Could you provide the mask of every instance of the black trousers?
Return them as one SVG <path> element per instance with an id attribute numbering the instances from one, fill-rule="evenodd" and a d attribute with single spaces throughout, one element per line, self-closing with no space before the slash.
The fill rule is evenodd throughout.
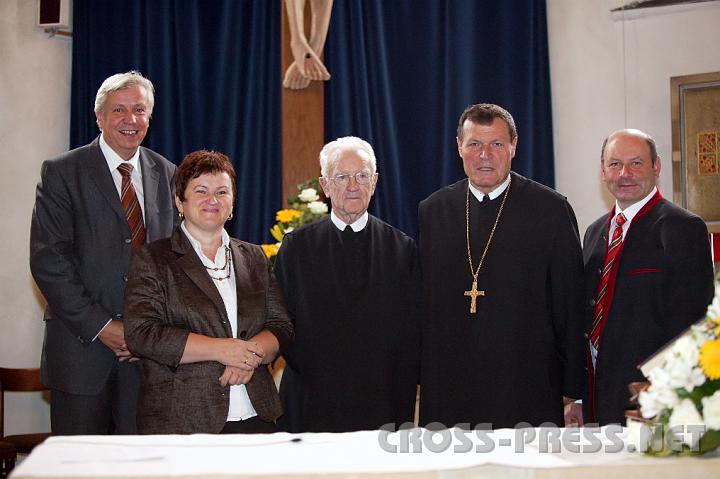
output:
<path id="1" fill-rule="evenodd" d="M 221 430 L 220 434 L 254 434 L 271 433 L 276 432 L 277 429 L 275 423 L 262 421 L 259 417 L 255 416 L 246 420 L 226 422 L 225 427 Z"/>
<path id="2" fill-rule="evenodd" d="M 54 389 L 51 393 L 51 430 L 53 435 L 80 435 L 137 434 L 136 417 L 136 409 L 140 379 L 140 362 L 122 362 L 116 361 L 106 384 L 97 395 L 83 395 L 73 394 Z"/>

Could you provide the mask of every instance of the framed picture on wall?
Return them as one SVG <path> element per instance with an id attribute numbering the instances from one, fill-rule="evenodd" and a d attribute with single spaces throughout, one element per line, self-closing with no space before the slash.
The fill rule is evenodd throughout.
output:
<path id="1" fill-rule="evenodd" d="M 720 72 L 671 77 L 672 145 L 673 191 L 674 202 L 703 218 L 711 233 L 720 233 Z"/>

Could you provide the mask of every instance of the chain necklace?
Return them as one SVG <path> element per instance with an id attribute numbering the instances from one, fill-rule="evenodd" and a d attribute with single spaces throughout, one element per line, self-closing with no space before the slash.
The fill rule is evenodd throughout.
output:
<path id="1" fill-rule="evenodd" d="M 470 218 L 469 214 L 470 204 L 470 187 L 468 178 L 468 187 L 466 195 L 466 228 L 467 250 L 470 272 L 473 279 L 471 289 L 464 292 L 464 296 L 471 297 L 470 310 L 471 315 L 476 313 L 476 302 L 478 296 L 485 296 L 485 291 L 477 289 L 477 280 L 479 272 L 483 264 L 486 255 L 488 251 L 498 224 L 501 217 L 510 188 L 509 182 L 505 192 L 498 212 L 495 221 L 484 249 L 478 264 L 477 269 L 474 268 L 472 258 L 470 236 Z"/>
<path id="2" fill-rule="evenodd" d="M 211 267 L 205 266 L 208 271 L 209 276 L 214 280 L 221 281 L 228 279 L 230 277 L 231 273 L 232 257 L 230 253 L 230 248 L 227 246 L 225 246 L 225 264 L 219 268 L 215 267 Z M 217 277 L 210 273 L 212 272 L 219 272 L 221 271 L 226 275 Z"/>

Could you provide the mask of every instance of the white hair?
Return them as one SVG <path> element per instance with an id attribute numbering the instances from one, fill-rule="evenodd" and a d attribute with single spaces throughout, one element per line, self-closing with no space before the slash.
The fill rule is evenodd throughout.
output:
<path id="1" fill-rule="evenodd" d="M 99 113 L 103 111 L 107 98 L 109 93 L 136 85 L 140 85 L 146 90 L 147 96 L 147 110 L 148 118 L 151 117 L 154 106 L 154 87 L 151 81 L 143 76 L 140 72 L 132 70 L 128 72 L 115 74 L 104 80 L 96 95 L 94 109 L 95 113 Z"/>
<path id="2" fill-rule="evenodd" d="M 376 173 L 376 158 L 372 146 L 366 141 L 360 138 L 352 136 L 345 136 L 337 139 L 326 144 L 322 149 L 319 156 L 322 176 L 327 177 L 334 169 L 335 165 L 339 158 L 341 153 L 347 151 L 357 151 L 366 153 L 367 157 L 366 160 L 369 164 L 372 174 Z"/>

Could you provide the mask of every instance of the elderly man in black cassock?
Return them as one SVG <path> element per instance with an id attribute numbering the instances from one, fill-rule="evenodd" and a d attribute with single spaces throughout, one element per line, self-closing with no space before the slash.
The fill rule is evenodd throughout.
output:
<path id="1" fill-rule="evenodd" d="M 367 209 L 377 183 L 376 160 L 372 147 L 359 137 L 343 137 L 329 143 L 320 152 L 321 177 L 319 181 L 332 206 L 331 215 L 286 234 L 275 262 L 275 274 L 285 297 L 295 328 L 295 341 L 285 355 L 286 363 L 280 386 L 284 414 L 279 423 L 280 429 L 292 432 L 340 432 L 377 429 L 392 423 L 396 427 L 413 420 L 419 371 L 419 269 L 414 241 L 399 230 L 368 214 Z"/>
<path id="2" fill-rule="evenodd" d="M 575 214 L 565 198 L 553 190 L 510 171 L 517 144 L 517 131 L 511 114 L 497 105 L 481 104 L 468 107 L 459 119 L 456 142 L 467 178 L 434 193 L 419 204 L 419 243 L 423 280 L 424 317 L 423 322 L 420 421 L 423 425 L 495 428 L 550 422 L 562 427 L 564 421 L 564 403 L 570 414 L 572 401 L 582 394 L 584 369 L 582 304 L 583 264 Z"/>

